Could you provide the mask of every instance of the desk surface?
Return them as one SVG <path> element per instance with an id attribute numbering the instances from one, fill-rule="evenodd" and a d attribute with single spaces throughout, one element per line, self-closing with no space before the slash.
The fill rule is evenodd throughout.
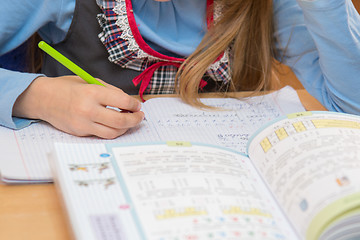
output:
<path id="1" fill-rule="evenodd" d="M 60 240 L 71 239 L 71 231 L 67 221 L 66 215 L 62 208 L 60 199 L 57 194 L 56 189 L 53 184 L 23 185 L 0 185 L 0 239 L 9 239 L 13 240 L 24 239 L 43 239 Z M 312 97 L 304 90 L 297 90 L 303 104 L 307 110 L 325 110 L 323 106 Z"/>

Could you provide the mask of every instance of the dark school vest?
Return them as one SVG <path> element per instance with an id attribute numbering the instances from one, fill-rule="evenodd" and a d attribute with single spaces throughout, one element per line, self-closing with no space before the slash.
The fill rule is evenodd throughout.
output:
<path id="1" fill-rule="evenodd" d="M 94 77 L 120 88 L 125 92 L 129 94 L 137 94 L 139 90 L 139 87 L 135 87 L 132 81 L 133 78 L 140 74 L 140 72 L 134 70 L 123 68 L 108 60 L 109 55 L 105 47 L 98 38 L 98 35 L 101 31 L 99 24 L 96 18 L 97 14 L 101 13 L 101 9 L 97 5 L 95 0 L 76 0 L 76 5 L 73 20 L 70 28 L 65 40 L 52 46 L 61 53 Z M 70 71 L 51 57 L 45 54 L 42 68 L 42 72 L 49 77 L 53 77 L 65 75 L 75 75 Z"/>
<path id="2" fill-rule="evenodd" d="M 76 0 L 76 4 L 72 23 L 65 39 L 61 42 L 52 46 L 61 53 L 94 77 L 120 88 L 128 94 L 135 95 L 139 93 L 140 84 L 136 87 L 132 81 L 137 76 L 141 73 L 135 70 L 124 68 L 108 60 L 109 54 L 105 47 L 97 35 L 102 31 L 96 17 L 101 11 L 95 0 Z M 49 77 L 54 77 L 66 75 L 75 75 L 72 72 L 48 55 L 44 53 L 44 59 L 42 69 L 42 73 Z M 210 78 L 205 76 L 207 84 L 200 92 L 210 92 L 224 88 Z"/>

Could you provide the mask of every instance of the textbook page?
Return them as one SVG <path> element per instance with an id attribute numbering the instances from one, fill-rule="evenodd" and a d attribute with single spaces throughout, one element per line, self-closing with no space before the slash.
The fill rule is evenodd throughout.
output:
<path id="1" fill-rule="evenodd" d="M 231 148 L 241 152 L 245 152 L 245 147 L 250 134 L 267 122 L 273 119 L 285 114 L 304 110 L 295 90 L 288 87 L 264 96 L 252 97 L 243 101 L 232 99 L 215 98 L 203 100 L 207 104 L 233 110 L 231 111 L 213 111 L 203 110 L 188 106 L 176 98 L 154 98 L 147 101 L 142 105 L 146 118 L 140 125 L 130 130 L 125 134 L 114 140 L 104 140 L 94 137 L 76 137 L 62 132 L 43 122 L 35 123 L 26 128 L 16 131 L 0 127 L 0 150 L 4 156 L 0 160 L 0 169 L 2 180 L 9 183 L 14 182 L 31 182 L 52 181 L 51 174 L 46 155 L 53 147 L 53 142 L 84 143 L 101 143 L 114 142 L 124 143 L 180 140 L 202 142 Z"/>
<path id="2" fill-rule="evenodd" d="M 60 188 L 76 239 L 98 240 L 105 239 L 247 239 L 291 240 L 299 239 L 262 182 L 248 158 L 231 150 L 186 142 L 170 142 L 136 145 L 68 144 L 56 143 L 53 158 L 56 185 Z"/>
<path id="3" fill-rule="evenodd" d="M 322 231 L 328 226 L 341 219 L 341 215 L 359 212 L 360 206 L 360 116 L 327 112 L 306 112 L 292 115 L 275 122 L 259 131 L 251 141 L 249 145 L 249 156 L 265 180 L 286 214 L 303 238 L 310 239 L 318 239 Z"/>

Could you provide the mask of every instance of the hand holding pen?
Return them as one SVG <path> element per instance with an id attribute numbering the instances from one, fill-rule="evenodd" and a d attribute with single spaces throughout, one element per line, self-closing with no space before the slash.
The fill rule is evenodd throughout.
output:
<path id="1" fill-rule="evenodd" d="M 115 138 L 125 133 L 128 129 L 137 125 L 144 119 L 144 113 L 140 111 L 141 105 L 139 101 L 125 93 L 120 89 L 94 78 L 48 45 L 43 42 L 40 45 L 42 49 L 72 71 L 79 76 L 66 76 L 50 78 L 48 77 L 37 77 L 16 101 L 14 106 L 13 113 L 14 116 L 44 120 L 48 122 L 58 129 L 76 136 L 97 136 L 103 138 L 110 139 Z M 117 111 L 106 106 L 127 110 L 126 112 Z"/>

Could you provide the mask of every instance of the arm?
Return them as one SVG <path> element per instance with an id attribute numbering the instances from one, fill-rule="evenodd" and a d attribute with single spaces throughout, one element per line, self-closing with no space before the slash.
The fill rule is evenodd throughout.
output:
<path id="1" fill-rule="evenodd" d="M 15 73 L 12 71 L 0 68 L 0 125 L 14 129 L 19 129 L 27 126 L 35 120 L 27 119 L 23 119 L 17 118 L 12 116 L 12 110 L 16 100 L 21 93 L 30 85 L 34 78 L 41 75 L 37 74 L 32 74 L 16 72 Z"/>
<path id="2" fill-rule="evenodd" d="M 28 125 L 30 120 L 17 124 L 19 119 L 14 117 L 45 120 L 57 128 L 68 133 L 80 136 L 94 135 L 105 138 L 114 138 L 124 133 L 128 129 L 139 124 L 144 117 L 144 113 L 140 111 L 140 103 L 119 89 L 109 85 L 105 87 L 89 84 L 75 76 L 66 76 L 55 78 L 50 78 L 40 75 L 7 71 L 0 69 L 7 74 L 0 75 L 0 92 L 9 94 L 0 95 L 0 107 L 1 113 L 0 124 L 8 127 L 19 128 Z M 37 30 L 43 39 L 51 43 L 56 43 L 64 39 L 71 23 L 75 0 L 52 0 L 14 1 L 6 0 L 0 11 L 0 33 L 3 37 L 0 41 L 0 53 L 4 53 L 18 46 Z M 132 113 L 119 112 L 105 107 L 110 106 L 132 111 Z M 13 15 L 13 20 L 8 25 L 4 24 Z"/>
<path id="3" fill-rule="evenodd" d="M 360 20 L 359 16 L 352 4 L 351 0 L 313 0 L 315 1 L 298 0 L 274 0 L 274 11 L 276 23 L 276 34 L 279 40 L 277 47 L 282 55 L 282 61 L 293 69 L 294 72 L 307 90 L 311 94 L 315 97 L 329 110 L 360 114 L 360 100 L 358 93 L 360 90 L 360 64 L 358 63 L 360 58 L 360 43 L 359 45 Z"/>
<path id="4" fill-rule="evenodd" d="M 0 55 L 1 55 L 19 46 L 36 32 L 39 32 L 40 36 L 46 41 L 50 43 L 57 43 L 65 39 L 67 33 L 71 23 L 75 5 L 75 0 L 34 0 L 30 1 L 14 0 L 3 0 L 0 9 L 0 32 L 1 36 L 0 41 Z"/>
<path id="5" fill-rule="evenodd" d="M 30 85 L 19 97 L 14 104 L 13 115 L 20 117 L 34 119 L 41 119 L 47 121 L 55 127 L 70 134 L 78 136 L 91 136 L 93 135 L 109 139 L 117 137 L 125 133 L 128 129 L 137 125 L 144 119 L 144 113 L 140 111 L 141 106 L 140 102 L 131 97 L 118 88 L 102 82 L 106 87 L 87 83 L 78 76 L 64 76 L 55 78 L 43 77 L 39 77 L 33 81 Z M 112 109 L 106 108 L 107 105 L 113 107 L 132 111 L 130 112 L 119 112 Z"/>
<path id="6" fill-rule="evenodd" d="M 71 17 L 65 17 L 72 15 L 75 5 L 75 1 L 71 0 L 56 1 L 52 0 L 34 0 L 30 1 L 12 0 L 3 0 L 0 10 L 0 55 L 4 54 L 18 47 L 38 30 L 43 38 L 50 42 L 58 42 L 64 39 L 71 23 Z M 16 99 L 26 90 L 33 80 L 42 75 L 40 74 L 31 74 L 5 70 L 0 68 L 0 125 L 15 129 L 18 129 L 29 125 L 34 120 L 17 118 L 12 116 L 12 112 Z M 65 16 L 64 18 L 58 19 L 61 14 Z"/>

